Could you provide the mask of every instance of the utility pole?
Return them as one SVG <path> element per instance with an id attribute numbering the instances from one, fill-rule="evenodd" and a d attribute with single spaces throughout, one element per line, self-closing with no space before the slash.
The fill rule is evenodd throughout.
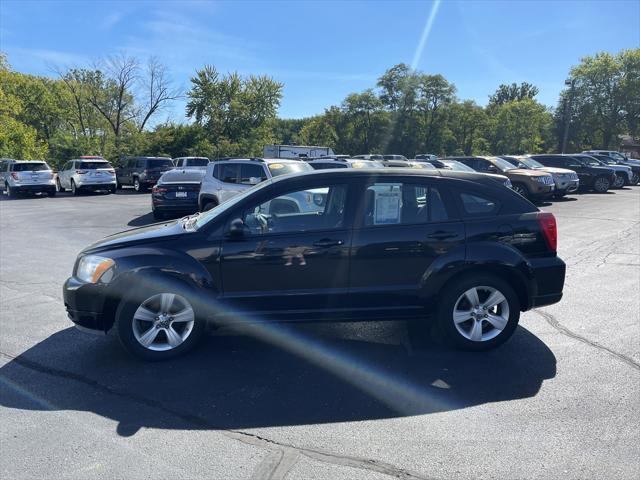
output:
<path id="1" fill-rule="evenodd" d="M 569 99 L 565 98 L 564 105 L 564 130 L 561 151 L 562 154 L 566 153 L 566 148 L 568 139 L 570 118 L 569 119 L 569 115 L 573 98 L 573 94 L 575 79 L 568 79 L 563 83 L 569 87 L 568 98 Z"/>

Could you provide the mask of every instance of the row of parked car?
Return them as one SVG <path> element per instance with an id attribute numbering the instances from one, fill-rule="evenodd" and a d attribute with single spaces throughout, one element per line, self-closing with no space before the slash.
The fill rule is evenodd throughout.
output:
<path id="1" fill-rule="evenodd" d="M 511 188 L 529 200 L 536 201 L 562 197 L 581 189 L 603 193 L 613 188 L 639 184 L 640 176 L 640 161 L 628 158 L 615 151 L 597 150 L 565 155 L 553 154 L 484 156 L 456 156 L 441 158 L 431 154 L 417 155 L 412 161 L 400 155 L 384 155 L 370 154 L 353 156 L 339 155 L 299 159 L 223 158 L 212 161 L 205 157 L 184 157 L 173 159 L 162 157 L 125 157 L 116 169 L 103 157 L 85 156 L 66 162 L 58 172 L 52 171 L 44 161 L 3 160 L 0 164 L 2 186 L 9 197 L 21 192 L 44 192 L 51 196 L 69 189 L 75 196 L 84 191 L 104 191 L 112 193 L 124 186 L 132 186 L 135 191 L 142 192 L 152 188 L 152 209 L 154 217 L 159 219 L 168 214 L 187 213 L 209 210 L 249 187 L 279 175 L 315 170 L 349 168 L 382 168 L 386 167 L 453 170 L 483 173 Z"/>

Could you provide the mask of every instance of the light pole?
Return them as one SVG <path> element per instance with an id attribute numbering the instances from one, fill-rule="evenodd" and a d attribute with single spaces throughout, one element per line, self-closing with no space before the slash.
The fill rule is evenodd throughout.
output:
<path id="1" fill-rule="evenodd" d="M 573 92 L 575 81 L 575 79 L 566 79 L 564 83 L 569 87 L 568 98 L 569 99 L 565 98 L 564 104 L 564 129 L 561 150 L 562 155 L 565 153 L 568 139 L 569 127 L 570 120 L 569 113 L 571 109 L 571 105 L 573 98 Z"/>

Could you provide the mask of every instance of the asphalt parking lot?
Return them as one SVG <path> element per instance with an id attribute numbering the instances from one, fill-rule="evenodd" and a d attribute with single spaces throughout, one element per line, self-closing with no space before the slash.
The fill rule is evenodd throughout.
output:
<path id="1" fill-rule="evenodd" d="M 418 351 L 410 348 L 403 323 L 273 327 L 281 335 L 259 338 L 221 330 L 190 356 L 168 362 L 147 365 L 128 356 L 112 337 L 90 337 L 72 328 L 62 305 L 61 288 L 80 249 L 108 234 L 153 222 L 149 195 L 124 190 L 115 195 L 58 196 L 0 201 L 0 472 L 1 478 L 192 478 L 257 479 L 416 478 L 427 479 L 530 478 L 639 478 L 640 472 L 640 186 L 603 194 L 581 194 L 541 207 L 556 214 L 559 228 L 559 254 L 568 264 L 564 301 L 523 315 L 516 335 L 499 350 L 478 354 L 454 352 L 435 345 Z"/>

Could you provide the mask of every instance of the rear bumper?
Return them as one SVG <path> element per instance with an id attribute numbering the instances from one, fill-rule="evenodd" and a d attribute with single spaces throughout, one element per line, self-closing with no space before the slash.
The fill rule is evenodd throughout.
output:
<path id="1" fill-rule="evenodd" d="M 198 198 L 190 199 L 186 201 L 166 200 L 158 200 L 154 198 L 152 201 L 152 206 L 154 210 L 163 211 L 194 211 L 194 212 L 198 210 Z"/>
<path id="2" fill-rule="evenodd" d="M 112 189 L 116 187 L 116 180 L 114 179 L 113 181 L 96 183 L 84 182 L 76 184 L 77 188 L 88 190 L 105 190 Z"/>
<path id="3" fill-rule="evenodd" d="M 539 307 L 556 303 L 560 301 L 562 297 L 566 271 L 566 264 L 557 256 L 551 257 L 531 259 L 530 264 L 535 283 L 534 292 L 530 299 L 530 304 L 529 308 Z"/>
<path id="4" fill-rule="evenodd" d="M 24 192 L 52 192 L 56 190 L 55 184 L 20 184 L 18 185 L 10 185 L 12 190 L 19 193 Z"/>

